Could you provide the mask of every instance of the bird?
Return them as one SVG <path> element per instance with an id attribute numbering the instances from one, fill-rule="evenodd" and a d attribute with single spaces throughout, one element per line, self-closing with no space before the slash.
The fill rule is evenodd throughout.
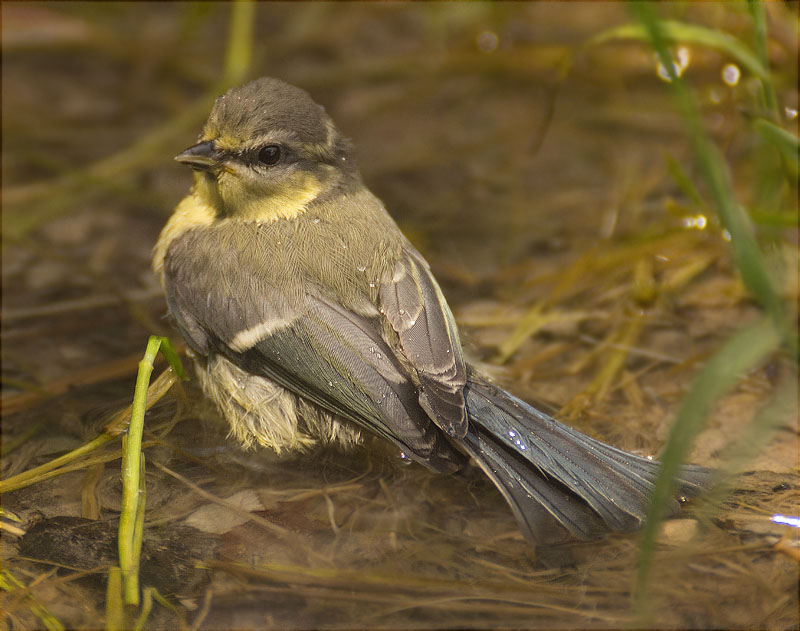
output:
<path id="1" fill-rule="evenodd" d="M 174 158 L 193 170 L 194 185 L 164 226 L 153 252 L 153 269 L 163 288 L 169 313 L 187 343 L 202 390 L 215 403 L 230 426 L 230 434 L 246 447 L 260 446 L 277 452 L 306 450 L 315 444 L 337 444 L 345 454 L 369 432 L 393 444 L 408 458 L 439 474 L 456 474 L 476 464 L 504 496 L 526 538 L 535 546 L 599 539 L 610 532 L 630 532 L 643 525 L 660 463 L 600 442 L 560 422 L 495 384 L 465 358 L 455 319 L 427 261 L 401 231 L 380 200 L 363 183 L 351 143 L 305 90 L 266 76 L 230 90 L 216 100 L 197 142 Z M 670 509 L 677 512 L 683 498 L 702 491 L 708 470 L 685 464 L 679 471 Z"/>

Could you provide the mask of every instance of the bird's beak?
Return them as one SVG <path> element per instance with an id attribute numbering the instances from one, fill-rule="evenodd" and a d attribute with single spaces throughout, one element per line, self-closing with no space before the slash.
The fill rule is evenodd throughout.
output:
<path id="1" fill-rule="evenodd" d="M 222 152 L 216 149 L 213 141 L 207 141 L 195 145 L 187 149 L 175 157 L 175 160 L 192 168 L 198 170 L 208 171 L 220 165 L 224 157 Z"/>

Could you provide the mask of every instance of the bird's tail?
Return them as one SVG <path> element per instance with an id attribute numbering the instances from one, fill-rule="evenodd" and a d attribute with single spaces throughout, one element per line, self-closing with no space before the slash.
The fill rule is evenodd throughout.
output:
<path id="1" fill-rule="evenodd" d="M 461 443 L 496 485 L 510 505 L 525 535 L 538 544 L 555 544 L 571 538 L 594 539 L 610 531 L 632 531 L 640 526 L 646 514 L 659 463 L 604 444 L 560 423 L 500 388 L 479 380 L 469 380 L 465 392 L 471 430 Z M 681 495 L 694 495 L 703 488 L 708 478 L 708 469 L 690 465 L 682 467 L 677 481 Z M 677 511 L 680 502 L 674 498 L 672 505 L 673 512 Z"/>

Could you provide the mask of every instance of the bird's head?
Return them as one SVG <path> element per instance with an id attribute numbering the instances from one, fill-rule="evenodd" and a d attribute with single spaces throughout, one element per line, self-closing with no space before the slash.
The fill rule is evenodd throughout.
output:
<path id="1" fill-rule="evenodd" d="M 176 160 L 195 169 L 195 191 L 219 216 L 244 220 L 265 221 L 294 216 L 320 196 L 357 179 L 358 175 L 350 143 L 340 133 L 323 108 L 314 102 L 305 91 L 273 78 L 261 78 L 231 90 L 216 100 L 198 143 L 176 156 Z"/>

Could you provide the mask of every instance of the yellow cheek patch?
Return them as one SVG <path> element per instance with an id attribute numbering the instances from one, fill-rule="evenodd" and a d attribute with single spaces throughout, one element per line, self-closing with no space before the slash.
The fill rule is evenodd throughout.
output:
<path id="1" fill-rule="evenodd" d="M 307 207 L 322 191 L 322 184 L 318 178 L 308 172 L 298 172 L 287 176 L 281 181 L 280 186 L 272 190 L 258 194 L 252 194 L 233 181 L 226 186 L 228 178 L 221 177 L 219 181 L 221 195 L 224 200 L 226 209 L 236 209 L 233 215 L 238 219 L 249 221 L 269 222 L 296 217 L 305 212 Z"/>

